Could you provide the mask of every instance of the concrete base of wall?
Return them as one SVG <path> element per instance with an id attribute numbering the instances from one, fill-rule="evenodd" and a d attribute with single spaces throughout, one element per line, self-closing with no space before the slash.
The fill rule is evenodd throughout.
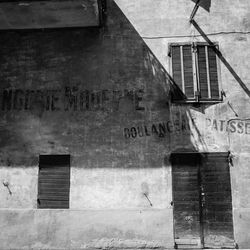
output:
<path id="1" fill-rule="evenodd" d="M 239 209 L 234 209 L 234 225 L 235 237 L 235 241 L 240 249 L 249 249 L 250 247 L 250 209 L 246 208 L 243 208 Z"/>
<path id="2" fill-rule="evenodd" d="M 1 249 L 80 249 L 97 248 L 101 249 L 116 248 L 136 249 L 143 248 L 173 248 L 173 229 L 172 209 L 124 210 L 54 210 L 50 209 L 38 210 L 40 209 L 26 210 L 19 209 L 11 210 L 1 210 L 0 211 L 0 221 L 1 233 L 0 235 Z"/>

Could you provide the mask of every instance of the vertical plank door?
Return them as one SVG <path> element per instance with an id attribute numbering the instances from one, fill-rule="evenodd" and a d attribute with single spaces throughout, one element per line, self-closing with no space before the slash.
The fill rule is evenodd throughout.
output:
<path id="1" fill-rule="evenodd" d="M 181 248 L 200 248 L 202 235 L 201 236 L 200 213 L 200 206 L 199 175 L 199 159 L 198 154 L 188 154 L 176 153 L 171 156 L 172 167 L 173 185 L 173 195 L 174 217 L 174 234 L 176 247 Z"/>
<path id="2" fill-rule="evenodd" d="M 202 160 L 201 173 L 203 190 L 202 191 L 203 200 L 202 205 L 202 213 L 204 233 L 204 248 L 234 248 L 233 220 L 232 217 L 232 206 L 231 187 L 229 167 L 228 158 L 228 153 L 208 153 L 203 155 Z"/>

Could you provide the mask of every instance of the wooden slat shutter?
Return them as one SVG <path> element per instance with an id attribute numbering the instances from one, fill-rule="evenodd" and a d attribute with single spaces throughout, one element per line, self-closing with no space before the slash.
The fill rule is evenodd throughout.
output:
<path id="1" fill-rule="evenodd" d="M 232 205 L 231 188 L 229 167 L 228 160 L 228 153 L 208 153 L 203 155 L 201 170 L 201 180 L 203 189 L 202 191 L 204 195 L 203 202 L 203 213 L 202 215 L 203 219 L 204 241 L 204 248 L 234 248 L 233 220 L 232 219 Z"/>
<path id="2" fill-rule="evenodd" d="M 194 98 L 194 89 L 193 70 L 192 53 L 192 49 L 191 45 L 187 45 L 183 46 L 183 62 L 184 80 L 185 90 L 185 94 L 187 97 L 188 98 Z"/>
<path id="3" fill-rule="evenodd" d="M 172 49 L 172 64 L 173 78 L 175 82 L 182 91 L 182 74 L 181 57 L 181 53 L 180 46 L 173 46 Z"/>
<path id="4" fill-rule="evenodd" d="M 211 46 L 207 46 L 208 50 L 208 56 L 209 74 L 210 83 L 211 95 L 212 100 L 213 98 L 216 99 L 220 97 L 219 88 L 218 77 L 217 62 L 216 55 L 212 47 Z"/>
<path id="5" fill-rule="evenodd" d="M 38 208 L 54 208 L 52 209 L 61 208 L 69 208 L 69 200 L 70 178 L 70 155 L 44 155 L 40 156 L 39 167 L 38 190 Z"/>
<path id="6" fill-rule="evenodd" d="M 204 97 L 205 99 L 209 97 L 208 86 L 207 66 L 206 50 L 205 46 L 197 46 L 198 60 L 199 79 L 200 95 L 200 96 L 203 100 Z"/>
<path id="7" fill-rule="evenodd" d="M 217 57 L 212 46 L 208 45 L 198 44 L 195 43 L 196 50 L 194 52 L 191 44 L 183 45 L 172 45 L 171 48 L 172 64 L 172 68 L 173 78 L 176 84 L 180 89 L 186 97 L 187 100 L 194 101 L 208 101 L 210 100 L 217 101 L 221 99 L 218 77 L 218 72 Z M 196 91 L 199 91 L 199 99 L 196 98 Z M 198 76 L 195 80 L 195 71 L 197 71 Z"/>
<path id="8" fill-rule="evenodd" d="M 219 87 L 218 77 L 217 60 L 216 55 L 212 47 L 207 45 L 198 45 L 197 47 L 197 51 L 199 76 L 199 80 L 200 98 L 204 100 L 209 99 L 218 99 L 220 98 Z"/>
<path id="9" fill-rule="evenodd" d="M 186 96 L 188 98 L 194 98 L 194 89 L 193 72 L 192 51 L 191 45 L 174 45 L 176 46 L 172 46 L 172 68 L 174 81 L 183 92 Z"/>

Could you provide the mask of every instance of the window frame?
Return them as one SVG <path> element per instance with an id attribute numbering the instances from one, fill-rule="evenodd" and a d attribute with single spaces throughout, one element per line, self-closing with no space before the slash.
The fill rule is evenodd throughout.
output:
<path id="1" fill-rule="evenodd" d="M 198 64 L 198 59 L 197 46 L 202 46 L 206 46 L 206 52 L 208 47 L 208 46 L 212 46 L 206 42 L 172 42 L 168 44 L 169 69 L 169 71 L 172 78 L 173 78 L 173 70 L 172 65 L 173 67 L 172 59 L 173 61 L 172 51 L 172 47 L 175 46 L 191 46 L 192 50 L 192 46 L 196 45 L 196 51 L 192 51 L 192 60 L 193 76 L 194 98 L 187 97 L 184 99 L 177 100 L 172 98 L 172 102 L 175 103 L 219 103 L 223 101 L 222 89 L 221 70 L 220 61 L 218 56 L 215 52 L 216 60 L 216 66 L 217 71 L 218 85 L 219 97 L 217 98 L 210 98 L 212 97 L 205 98 L 201 98 L 200 95 L 199 71 Z M 183 89 L 185 85 L 185 84 L 184 80 L 182 83 L 182 87 L 181 92 L 185 95 Z M 216 49 L 219 49 L 219 43 L 217 42 L 213 42 L 213 43 L 216 47 Z M 210 97 L 211 95 L 210 84 L 208 84 L 208 89 Z M 182 68 L 182 70 L 182 80 L 184 72 Z M 181 63 L 183 69 L 183 59 Z M 209 78 L 209 74 L 207 74 L 208 80 Z M 207 71 L 208 71 L 207 65 L 206 67 Z M 206 58 L 207 60 L 207 55 Z"/>

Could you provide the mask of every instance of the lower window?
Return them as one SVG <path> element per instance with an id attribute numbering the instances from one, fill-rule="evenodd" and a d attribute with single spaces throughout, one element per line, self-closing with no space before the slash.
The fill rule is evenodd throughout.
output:
<path id="1" fill-rule="evenodd" d="M 38 195 L 37 204 L 38 208 L 47 209 L 51 208 L 52 209 L 64 209 L 69 208 L 69 203 L 70 181 L 70 155 L 40 155 L 39 160 L 39 164 L 38 187 Z"/>

